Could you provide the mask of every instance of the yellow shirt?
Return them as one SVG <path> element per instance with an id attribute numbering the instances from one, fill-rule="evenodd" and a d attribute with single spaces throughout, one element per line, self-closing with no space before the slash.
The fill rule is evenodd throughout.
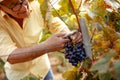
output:
<path id="1" fill-rule="evenodd" d="M 19 48 L 34 45 L 32 44 L 37 44 L 41 37 L 43 26 L 44 28 L 44 24 L 40 10 L 40 6 L 38 2 L 37 1 L 33 1 L 28 5 L 30 6 L 32 11 L 29 16 L 30 17 L 25 18 L 23 22 L 23 29 L 21 28 L 17 22 L 2 11 L 0 11 L 0 56 L 2 56 L 2 59 L 5 63 L 5 71 L 7 76 L 9 80 L 19 80 L 24 77 L 31 73 L 37 76 L 44 78 L 50 68 L 50 62 L 49 62 L 47 54 L 46 54 L 35 59 L 34 60 L 22 63 L 14 64 L 13 65 L 8 62 L 7 61 L 8 56 L 11 52 L 17 48 Z M 52 33 L 56 33 L 61 31 L 64 28 L 66 28 L 65 24 L 62 23 L 59 19 L 55 18 L 51 22 L 52 27 L 51 25 L 49 28 Z M 7 56 L 4 56 L 2 55 L 6 55 Z M 63 24 L 61 25 L 60 25 L 61 23 Z M 55 23 L 58 22 L 60 23 Z"/>

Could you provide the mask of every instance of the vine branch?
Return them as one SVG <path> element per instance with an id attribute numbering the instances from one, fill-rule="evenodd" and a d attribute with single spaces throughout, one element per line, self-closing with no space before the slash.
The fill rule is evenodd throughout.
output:
<path id="1" fill-rule="evenodd" d="M 79 6 L 78 7 L 78 11 L 80 9 L 82 2 L 82 0 L 81 0 Z"/>
<path id="2" fill-rule="evenodd" d="M 79 29 L 78 27 L 78 29 L 81 33 L 81 30 L 80 23 L 77 12 L 74 7 L 71 0 L 69 0 L 69 2 L 71 6 L 72 9 L 77 21 Z M 81 0 L 81 2 L 82 2 L 82 1 Z"/>

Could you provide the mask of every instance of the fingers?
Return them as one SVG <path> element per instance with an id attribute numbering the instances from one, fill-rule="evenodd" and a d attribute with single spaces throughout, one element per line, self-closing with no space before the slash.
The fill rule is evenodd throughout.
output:
<path id="1" fill-rule="evenodd" d="M 55 35 L 55 36 L 59 37 L 63 37 L 67 34 L 65 33 L 58 33 L 56 34 Z"/>
<path id="2" fill-rule="evenodd" d="M 67 34 L 65 33 L 59 33 L 54 35 L 62 39 L 63 39 L 63 43 L 65 43 L 71 40 L 67 38 L 65 40 L 64 36 Z"/>
<path id="3" fill-rule="evenodd" d="M 82 35 L 79 31 L 79 33 L 77 33 L 76 37 L 75 42 L 81 42 L 82 40 Z"/>
<path id="4" fill-rule="evenodd" d="M 77 43 L 77 42 L 81 42 L 82 40 L 82 34 L 79 32 L 77 33 L 71 37 L 73 41 Z"/>
<path id="5" fill-rule="evenodd" d="M 69 42 L 71 40 L 69 39 L 63 39 L 63 43 Z"/>

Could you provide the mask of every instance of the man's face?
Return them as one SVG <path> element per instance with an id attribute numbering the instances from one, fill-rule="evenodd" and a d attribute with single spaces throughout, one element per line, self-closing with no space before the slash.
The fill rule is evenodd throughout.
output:
<path id="1" fill-rule="evenodd" d="M 0 1 L 0 6 L 2 10 L 11 15 L 17 18 L 24 18 L 28 16 L 29 15 L 29 11 L 28 0 L 5 0 L 1 2 Z"/>

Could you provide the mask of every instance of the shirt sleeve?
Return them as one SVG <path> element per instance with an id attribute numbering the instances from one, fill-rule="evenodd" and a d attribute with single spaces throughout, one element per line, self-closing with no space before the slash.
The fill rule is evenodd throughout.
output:
<path id="1" fill-rule="evenodd" d="M 12 40 L 9 35 L 4 29 L 0 28 L 0 58 L 5 62 L 6 62 L 8 57 L 11 52 L 17 48 L 15 45 L 15 44 Z"/>

